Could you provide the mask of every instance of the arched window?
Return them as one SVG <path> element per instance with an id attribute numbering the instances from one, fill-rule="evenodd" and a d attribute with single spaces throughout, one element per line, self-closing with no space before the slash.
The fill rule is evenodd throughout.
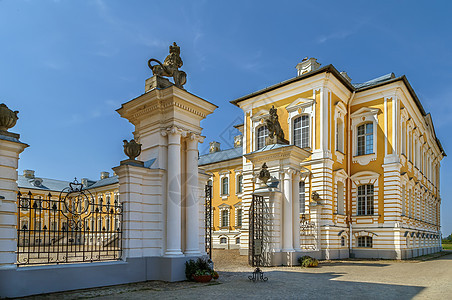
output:
<path id="1" fill-rule="evenodd" d="M 369 154 L 373 153 L 373 123 L 366 123 L 359 126 L 358 125 L 357 140 L 357 155 L 362 155 Z"/>
<path id="2" fill-rule="evenodd" d="M 295 118 L 293 124 L 293 131 L 294 137 L 293 135 L 294 145 L 295 145 L 299 147 L 304 148 L 310 147 L 309 134 L 310 129 L 309 128 L 309 116 L 307 115 L 302 115 L 302 116 Z"/>
<path id="3" fill-rule="evenodd" d="M 374 204 L 373 206 L 374 198 L 374 187 L 371 183 L 366 185 L 362 185 L 358 187 L 358 215 L 373 215 L 374 213 Z"/>
<path id="4" fill-rule="evenodd" d="M 300 181 L 299 184 L 299 198 L 300 214 L 304 214 L 305 212 L 305 183 L 304 181 Z"/>
<path id="5" fill-rule="evenodd" d="M 338 181 L 337 186 L 337 214 L 344 214 L 344 193 L 344 185 L 342 182 Z"/>
<path id="6" fill-rule="evenodd" d="M 268 129 L 266 125 L 259 127 L 257 130 L 257 151 L 265 146 L 265 140 L 268 135 Z"/>
<path id="7" fill-rule="evenodd" d="M 228 177 L 223 177 L 221 181 L 222 185 L 221 194 L 224 195 L 228 195 L 229 193 L 229 186 Z"/>
<path id="8" fill-rule="evenodd" d="M 344 127 L 342 119 L 338 118 L 337 120 L 336 129 L 336 150 L 342 152 L 343 154 L 344 150 Z"/>
<path id="9" fill-rule="evenodd" d="M 226 244 L 227 242 L 227 241 L 226 237 L 221 237 L 220 240 L 220 244 Z"/>
<path id="10" fill-rule="evenodd" d="M 225 209 L 221 211 L 221 227 L 225 227 L 229 226 L 229 210 Z"/>

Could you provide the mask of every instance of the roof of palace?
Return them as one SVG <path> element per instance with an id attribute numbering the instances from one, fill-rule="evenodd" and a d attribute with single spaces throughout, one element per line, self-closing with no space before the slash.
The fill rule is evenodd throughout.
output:
<path id="1" fill-rule="evenodd" d="M 243 149 L 240 147 L 236 147 L 238 148 L 234 148 L 220 151 L 203 155 L 199 157 L 198 164 L 199 166 L 204 165 L 206 165 L 219 162 L 233 159 L 237 158 L 242 157 L 243 153 Z"/>
<path id="2" fill-rule="evenodd" d="M 53 192 L 59 192 L 68 187 L 71 182 L 67 181 L 53 179 L 36 177 L 32 178 L 28 178 L 23 175 L 19 175 L 17 182 L 19 188 L 24 189 L 30 189 L 46 191 Z M 87 188 L 88 190 L 91 189 L 110 185 L 118 183 L 118 178 L 116 175 L 107 178 L 101 179 L 97 181 L 88 180 L 88 183 L 92 183 Z"/>

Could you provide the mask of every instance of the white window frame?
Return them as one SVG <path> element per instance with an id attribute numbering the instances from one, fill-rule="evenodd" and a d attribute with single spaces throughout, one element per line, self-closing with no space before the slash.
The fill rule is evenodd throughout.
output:
<path id="1" fill-rule="evenodd" d="M 264 134 L 264 142 L 263 140 L 264 145 L 260 148 L 259 147 L 259 138 L 258 131 L 262 128 L 267 126 L 265 124 L 261 124 L 263 125 L 257 127 L 255 130 L 255 135 L 256 139 L 255 144 L 255 149 L 258 150 L 264 148 L 266 145 L 266 140 L 268 136 L 268 127 L 267 129 L 267 133 L 266 137 Z"/>
<path id="2" fill-rule="evenodd" d="M 234 170 L 235 174 L 235 194 L 239 197 L 241 197 L 243 193 L 243 177 L 242 170 Z M 239 177 L 242 176 L 242 182 L 241 186 L 242 190 L 240 192 L 239 189 L 240 184 L 239 180 Z"/>
<path id="3" fill-rule="evenodd" d="M 334 171 L 334 202 L 336 209 L 336 214 L 341 215 L 345 215 L 346 209 L 346 183 L 348 176 L 344 169 L 340 169 L 336 171 Z M 339 211 L 339 200 L 338 202 L 339 197 L 338 192 L 339 194 L 338 185 L 339 181 L 343 186 L 344 187 L 343 192 L 343 211 L 341 214 Z"/>
<path id="4" fill-rule="evenodd" d="M 295 121 L 300 118 L 300 129 L 299 127 L 300 133 L 300 145 L 297 145 L 298 147 L 311 149 L 311 118 L 309 114 L 301 114 L 297 116 L 295 116 L 292 120 L 292 144 L 295 145 Z M 303 133 L 303 129 L 305 128 L 307 127 L 307 143 L 305 146 L 303 143 L 305 136 Z M 308 123 L 307 125 L 308 126 L 303 126 L 303 120 L 304 116 L 306 118 Z"/>
<path id="5" fill-rule="evenodd" d="M 334 119 L 335 129 L 335 152 L 338 162 L 341 163 L 343 162 L 345 151 L 345 118 L 347 115 L 347 110 L 345 104 L 342 102 L 338 101 L 335 105 Z M 338 138 L 337 138 L 339 133 L 343 134 L 342 135 L 342 143 L 340 146 L 338 143 Z M 339 120 L 341 121 L 342 125 L 342 131 L 338 133 L 338 126 Z"/>
<path id="6" fill-rule="evenodd" d="M 243 226 L 243 213 L 242 202 L 238 202 L 238 203 L 234 205 L 235 213 L 235 227 L 237 228 L 241 228 L 239 227 Z M 241 220 L 242 224 L 240 226 L 238 223 L 238 210 L 241 210 Z"/>
<path id="7" fill-rule="evenodd" d="M 351 114 L 352 143 L 353 162 L 358 163 L 361 165 L 367 165 L 371 161 L 376 160 L 377 156 L 377 152 L 378 146 L 377 141 L 378 113 L 381 111 L 377 108 L 372 108 L 364 107 Z M 373 123 L 373 153 L 369 154 L 362 155 L 358 155 L 358 145 L 357 136 L 358 138 L 357 130 L 358 126 L 362 125 L 364 123 Z"/>
<path id="8" fill-rule="evenodd" d="M 218 206 L 219 210 L 219 220 L 220 230 L 224 229 L 228 229 L 230 225 L 230 211 L 231 207 L 229 205 L 225 204 L 222 204 Z M 223 224 L 223 211 L 227 211 L 228 224 L 227 225 Z"/>
<path id="9" fill-rule="evenodd" d="M 229 170 L 225 170 L 220 172 L 219 173 L 219 182 L 220 186 L 219 190 L 219 194 L 222 199 L 225 200 L 230 196 L 230 172 Z M 223 193 L 223 178 L 227 178 L 228 182 L 228 190 L 226 194 Z M 213 184 L 213 181 L 212 182 Z"/>
<path id="10" fill-rule="evenodd" d="M 252 137 L 251 139 L 252 151 L 254 151 L 258 150 L 257 145 L 257 129 L 260 127 L 265 125 L 264 121 L 269 115 L 269 111 L 263 109 L 251 116 L 251 121 L 252 129 L 251 133 Z"/>
<path id="11" fill-rule="evenodd" d="M 378 219 L 379 211 L 378 207 L 379 189 L 379 180 L 380 174 L 372 171 L 361 171 L 356 173 L 351 176 L 352 182 L 352 215 L 359 218 L 366 217 L 370 217 Z M 357 209 L 358 205 L 358 186 L 364 185 L 367 184 L 373 184 L 374 188 L 373 203 L 374 212 L 373 215 L 358 215 Z"/>
<path id="12" fill-rule="evenodd" d="M 287 119 L 289 130 L 289 138 L 290 144 L 294 145 L 294 121 L 297 117 L 301 117 L 303 115 L 307 115 L 309 118 L 309 135 L 308 137 L 309 141 L 309 145 L 308 149 L 313 149 L 314 137 L 315 116 L 314 109 L 315 100 L 311 99 L 303 98 L 299 98 L 293 102 L 286 107 L 286 111 L 288 112 L 288 121 Z"/>

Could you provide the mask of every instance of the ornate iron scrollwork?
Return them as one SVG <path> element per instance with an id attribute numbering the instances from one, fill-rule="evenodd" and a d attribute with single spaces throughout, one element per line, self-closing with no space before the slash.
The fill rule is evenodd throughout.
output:
<path id="1" fill-rule="evenodd" d="M 68 222 L 68 227 L 78 230 L 83 228 L 84 224 L 83 219 L 91 214 L 89 207 L 92 205 L 91 200 L 93 197 L 89 191 L 83 189 L 83 184 L 78 182 L 75 177 L 74 182 L 69 183 L 69 187 L 62 190 L 60 194 L 60 199 L 63 199 L 62 204 L 63 205 L 62 214 L 67 218 Z M 65 192 L 67 194 L 63 197 L 62 196 Z"/>

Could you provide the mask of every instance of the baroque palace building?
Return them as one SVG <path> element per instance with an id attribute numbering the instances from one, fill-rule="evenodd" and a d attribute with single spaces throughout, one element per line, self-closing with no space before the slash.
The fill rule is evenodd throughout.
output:
<path id="1" fill-rule="evenodd" d="M 431 115 L 425 112 L 420 101 L 405 76 L 397 77 L 392 73 L 358 84 L 352 83 L 346 72 L 340 72 L 332 65 L 322 66 L 313 58 L 304 60 L 296 66 L 298 73 L 296 77 L 242 97 L 230 102 L 244 110 L 244 123 L 235 127 L 243 134 L 234 139 L 235 148 L 221 151 L 219 143 L 211 142 L 209 154 L 200 157 L 198 166 L 211 176 L 207 184 L 212 185 L 213 197 L 213 234 L 214 248 L 232 249 L 239 248 L 242 254 L 248 253 L 250 218 L 249 213 L 253 195 L 263 187 L 258 178 L 262 163 L 267 163 L 275 188 L 265 197 L 269 204 L 272 222 L 269 231 L 273 264 L 292 264 L 297 257 L 306 254 L 325 259 L 354 257 L 404 259 L 441 250 L 440 223 L 440 163 L 445 153 L 435 133 Z M 267 122 L 273 106 L 288 145 L 269 145 Z M 287 262 L 282 258 L 286 253 L 292 258 Z"/>
<path id="2" fill-rule="evenodd" d="M 304 60 L 296 66 L 298 73 L 296 77 L 242 97 L 230 102 L 244 111 L 244 124 L 235 126 L 242 134 L 234 138 L 234 148 L 220 151 L 220 142 L 211 142 L 209 153 L 198 158 L 199 169 L 210 177 L 206 184 L 212 186 L 213 247 L 221 249 L 239 249 L 242 255 L 248 254 L 249 248 L 250 209 L 252 198 L 263 186 L 258 177 L 262 164 L 267 163 L 273 188 L 265 198 L 272 208 L 272 224 L 268 250 L 274 253 L 273 264 L 293 264 L 299 256 L 306 254 L 325 259 L 355 257 L 404 259 L 441 250 L 440 215 L 440 161 L 446 155 L 436 135 L 431 116 L 425 112 L 417 96 L 405 76 L 396 77 L 393 73 L 358 84 L 352 83 L 346 72 L 340 72 L 332 65 L 322 66 L 313 58 Z M 28 193 L 44 199 L 50 194 L 55 198 L 70 182 L 36 177 L 33 170 L 26 170 L 18 179 L 19 192 L 24 195 Z M 89 190 L 96 205 L 117 202 L 119 197 L 117 176 L 102 172 L 100 180 L 81 179 L 85 189 Z M 273 107 L 288 144 L 270 144 L 268 138 L 269 132 L 266 121 L 270 116 Z M 45 216 L 25 214 L 18 215 L 20 227 L 35 230 L 63 225 L 45 224 Z M 96 219 L 90 218 L 84 226 L 89 228 L 118 227 L 118 220 Z M 96 237 L 99 244 L 105 238 L 101 235 Z M 282 259 L 285 254 L 290 254 L 289 261 Z M 85 239 L 84 244 L 97 242 Z"/>

